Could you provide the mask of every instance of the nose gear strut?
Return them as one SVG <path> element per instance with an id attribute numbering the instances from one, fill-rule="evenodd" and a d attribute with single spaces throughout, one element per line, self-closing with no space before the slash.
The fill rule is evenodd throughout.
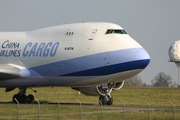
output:
<path id="1" fill-rule="evenodd" d="M 104 92 L 103 91 L 104 95 L 103 93 L 99 98 L 99 102 L 100 100 L 99 104 L 106 105 L 112 105 L 113 103 L 113 97 L 109 94 L 111 93 L 113 84 L 107 83 L 108 84 L 103 84 L 101 88 Z"/>

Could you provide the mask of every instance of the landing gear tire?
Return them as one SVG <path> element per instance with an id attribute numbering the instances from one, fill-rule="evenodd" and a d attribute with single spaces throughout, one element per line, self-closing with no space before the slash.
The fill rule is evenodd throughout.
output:
<path id="1" fill-rule="evenodd" d="M 113 103 L 113 97 L 109 97 L 109 102 L 108 100 L 106 104 L 108 105 L 112 105 Z"/>
<path id="2" fill-rule="evenodd" d="M 109 96 L 102 96 L 102 94 L 99 98 L 99 102 L 100 100 L 99 104 L 102 105 L 100 104 L 104 105 L 112 105 L 113 103 L 113 97 Z M 100 102 L 101 102 L 102 103 L 100 103 Z"/>
<path id="3" fill-rule="evenodd" d="M 106 105 L 107 101 L 106 96 L 102 96 L 102 94 L 99 98 L 99 102 L 100 100 L 99 104 L 101 105 L 102 104 L 102 105 Z M 101 103 L 100 103 L 100 102 L 101 102 Z"/>
<path id="4" fill-rule="evenodd" d="M 25 95 L 20 95 L 19 99 L 20 103 L 27 103 L 27 96 Z"/>
<path id="5" fill-rule="evenodd" d="M 27 98 L 26 95 L 20 95 L 20 94 L 16 94 L 13 96 L 13 101 L 14 103 L 17 103 L 17 101 L 20 103 L 27 103 Z M 16 101 L 16 100 L 18 100 Z"/>
<path id="6" fill-rule="evenodd" d="M 30 93 L 27 97 L 25 94 L 26 92 L 26 88 L 19 88 L 20 92 L 19 90 L 19 93 L 14 95 L 13 98 L 13 102 L 15 103 L 19 102 L 20 103 L 32 103 L 34 100 L 34 96 L 31 94 Z"/>
<path id="7" fill-rule="evenodd" d="M 13 103 L 17 103 L 18 99 L 18 94 L 15 94 L 13 97 Z M 16 102 L 16 100 L 17 100 L 17 101 Z"/>
<path id="8" fill-rule="evenodd" d="M 31 94 L 30 93 L 27 97 L 27 101 L 28 103 L 32 103 L 34 100 L 34 96 Z"/>
<path id="9" fill-rule="evenodd" d="M 32 103 L 34 101 L 34 96 L 32 94 L 30 94 L 27 96 L 25 95 L 16 94 L 13 96 L 13 101 L 14 103 L 17 103 L 17 101 L 20 103 Z M 15 99 L 17 99 L 15 100 Z M 16 100 L 18 100 L 16 101 Z"/>

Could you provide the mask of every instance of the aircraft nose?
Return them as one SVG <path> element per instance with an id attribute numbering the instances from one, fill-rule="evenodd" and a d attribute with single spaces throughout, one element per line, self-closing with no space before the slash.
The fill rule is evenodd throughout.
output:
<path id="1" fill-rule="evenodd" d="M 134 57 L 135 61 L 137 61 L 135 64 L 138 69 L 142 69 L 147 68 L 145 67 L 149 64 L 150 60 L 150 57 L 146 50 L 144 48 L 138 49 L 135 54 L 135 59 Z"/>

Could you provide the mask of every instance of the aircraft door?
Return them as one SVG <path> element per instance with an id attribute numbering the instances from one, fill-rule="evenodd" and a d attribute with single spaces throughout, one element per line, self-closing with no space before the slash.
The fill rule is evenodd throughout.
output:
<path id="1" fill-rule="evenodd" d="M 111 64 L 111 51 L 112 41 L 111 39 L 107 39 L 107 37 L 100 33 L 101 34 L 97 34 L 98 29 L 96 28 L 94 29 L 93 29 L 88 40 L 87 47 L 88 45 L 87 51 L 88 49 L 88 56 L 87 60 L 88 62 L 88 66 L 89 68 L 93 68 L 100 67 L 104 69 L 98 69 L 101 71 L 95 71 L 98 73 L 106 73 L 111 69 L 109 68 Z"/>
<path id="2" fill-rule="evenodd" d="M 94 29 L 93 29 L 91 34 L 89 38 L 89 40 L 93 40 L 96 34 L 96 32 L 99 30 L 96 28 Z"/>

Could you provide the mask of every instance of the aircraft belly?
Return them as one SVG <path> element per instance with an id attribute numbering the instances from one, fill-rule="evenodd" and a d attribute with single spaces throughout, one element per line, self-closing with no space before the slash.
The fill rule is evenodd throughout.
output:
<path id="1" fill-rule="evenodd" d="M 74 87 L 83 86 L 87 86 L 98 85 L 109 82 L 120 82 L 127 79 L 132 77 L 141 72 L 144 69 L 136 69 L 138 70 L 134 70 L 118 73 L 109 75 L 101 76 L 69 76 L 65 77 L 61 76 L 57 77 L 46 77 L 47 82 L 47 86 L 76 86 Z"/>
<path id="2" fill-rule="evenodd" d="M 0 81 L 0 87 L 33 87 L 50 86 L 86 86 L 99 85 L 103 83 L 110 82 L 119 82 L 127 79 L 134 76 L 135 75 L 142 71 L 144 69 L 136 69 L 138 70 L 134 70 L 123 72 L 118 73 L 109 75 L 101 76 L 45 76 L 44 78 L 39 76 L 31 77 L 27 77 L 16 79 L 12 79 L 8 80 Z"/>
<path id="3" fill-rule="evenodd" d="M 33 76 L 29 76 L 25 77 L 22 77 L 14 79 L 11 79 L 0 81 L 0 87 L 31 87 L 42 86 L 47 84 L 47 81 L 41 76 L 37 76 L 31 77 Z"/>

